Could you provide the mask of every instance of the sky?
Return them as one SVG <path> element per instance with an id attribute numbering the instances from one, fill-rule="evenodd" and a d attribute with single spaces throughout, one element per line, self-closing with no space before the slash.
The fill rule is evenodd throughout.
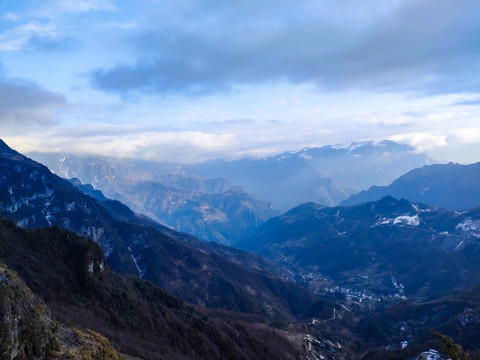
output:
<path id="1" fill-rule="evenodd" d="M 233 159 L 248 156 L 259 157 L 303 148 L 348 142 L 389 139 L 414 146 L 417 151 L 426 151 L 433 159 L 466 163 L 480 162 L 480 0 L 85 0 L 0 0 L 0 137 L 19 152 L 56 152 L 163 160 L 189 163 L 215 158 Z"/>

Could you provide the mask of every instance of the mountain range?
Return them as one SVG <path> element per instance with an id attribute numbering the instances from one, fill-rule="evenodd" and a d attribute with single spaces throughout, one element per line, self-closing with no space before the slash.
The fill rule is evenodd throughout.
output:
<path id="1" fill-rule="evenodd" d="M 409 146 L 385 140 L 381 142 L 372 141 L 360 143 L 351 142 L 343 145 L 331 145 L 304 149 L 296 152 L 288 152 L 265 158 L 258 159 L 246 158 L 233 161 L 219 160 L 209 161 L 195 165 L 195 169 L 210 177 L 221 177 L 227 179 L 231 182 L 242 186 L 259 197 L 272 203 L 279 209 L 284 211 L 306 202 L 314 202 L 329 206 L 337 205 L 350 195 L 374 185 L 386 185 L 409 170 L 434 162 L 424 153 L 419 153 Z"/>
<path id="2" fill-rule="evenodd" d="M 241 248 L 258 253 L 282 267 L 290 276 L 316 293 L 336 304 L 331 319 L 350 327 L 357 338 L 373 342 L 378 347 L 364 356 L 369 359 L 410 359 L 418 349 L 415 344 L 428 344 L 432 339 L 431 329 L 436 329 L 456 338 L 467 350 L 479 349 L 480 315 L 479 280 L 480 266 L 477 260 L 480 255 L 480 208 L 457 212 L 387 196 L 377 201 L 351 206 L 327 207 L 313 203 L 302 204 L 281 216 L 272 218 L 253 236 L 247 237 L 236 244 Z"/>
<path id="3" fill-rule="evenodd" d="M 99 201 L 85 194 L 69 182 L 53 174 L 44 166 L 18 153 L 2 143 L 0 147 L 0 207 L 1 215 L 13 219 L 22 227 L 31 228 L 57 226 L 70 230 L 93 240 L 100 245 L 111 268 L 120 273 L 134 275 L 151 281 L 169 292 L 195 304 L 272 316 L 291 316 L 301 312 L 312 304 L 312 299 L 306 290 L 295 283 L 282 280 L 279 275 L 263 270 L 261 266 L 265 261 L 247 254 L 228 260 L 224 254 L 235 254 L 241 251 L 224 251 L 222 256 L 214 247 L 187 234 L 177 232 L 143 216 L 137 215 L 120 202 L 109 200 Z M 248 268 L 238 262 L 238 258 L 249 258 L 243 262 Z"/>
<path id="4" fill-rule="evenodd" d="M 397 179 L 387 186 L 373 186 L 367 190 L 351 196 L 347 199 L 342 201 L 341 205 L 351 205 L 378 200 L 384 196 L 390 195 L 399 198 L 404 198 L 412 201 L 425 203 L 436 207 L 440 207 L 455 210 L 466 210 L 480 206 L 480 163 L 465 165 L 450 163 L 448 164 L 437 164 L 426 166 L 412 170 Z"/>
<path id="5" fill-rule="evenodd" d="M 458 289 L 468 289 L 477 284 L 480 267 L 477 260 L 480 255 L 480 207 L 459 213 L 388 196 L 376 201 L 353 206 L 327 207 L 313 203 L 306 203 L 268 221 L 255 236 L 246 238 L 236 244 L 241 248 L 255 252 L 289 269 L 297 280 L 306 284 L 316 293 L 339 292 L 350 298 L 376 300 L 393 297 L 423 300 L 448 294 Z"/>
<path id="6" fill-rule="evenodd" d="M 34 154 L 35 158 L 46 164 L 55 174 L 67 179 L 78 179 L 73 184 L 80 185 L 92 185 L 95 190 L 101 190 L 105 196 L 125 203 L 133 210 L 144 214 L 179 231 L 186 232 L 206 241 L 214 241 L 225 244 L 235 243 L 243 233 L 253 232 L 265 221 L 278 213 L 270 203 L 266 202 L 221 178 L 206 179 L 201 177 L 191 167 L 160 162 L 150 162 L 122 160 L 107 158 L 81 158 L 70 155 L 46 154 Z M 84 187 L 79 188 L 89 191 Z"/>
<path id="7" fill-rule="evenodd" d="M 429 349 L 439 348 L 438 340 L 430 332 L 435 329 L 452 337 L 468 350 L 479 350 L 480 301 L 478 287 L 480 235 L 480 210 L 452 211 L 389 196 L 376 201 L 350 206 L 329 207 L 307 202 L 244 232 L 237 244 L 255 254 L 216 243 L 208 243 L 160 224 L 144 215 L 138 215 L 121 202 L 111 200 L 95 187 L 75 179 L 68 181 L 53 174 L 44 166 L 16 152 L 0 141 L 0 215 L 13 219 L 21 228 L 7 220 L 0 220 L 0 260 L 1 314 L 5 320 L 0 327 L 1 341 L 5 353 L 31 358 L 129 358 L 199 359 L 203 358 L 262 359 L 387 359 L 446 358 Z M 197 180 L 190 171 L 175 175 L 160 174 L 170 186 L 190 188 L 193 193 L 224 193 L 235 187 L 222 180 Z M 19 320 L 26 318 L 33 319 L 30 328 Z M 31 335 L 31 329 L 39 332 L 38 342 Z M 165 184 L 146 178 L 144 182 Z"/>
<path id="8" fill-rule="evenodd" d="M 187 165 L 163 162 L 97 157 L 79 157 L 67 154 L 43 153 L 29 154 L 35 159 L 46 165 L 52 172 L 66 179 L 77 178 L 83 184 L 92 185 L 95 190 L 101 190 L 107 197 L 121 201 L 131 208 L 179 231 L 190 233 L 201 239 L 226 244 L 234 244 L 246 234 L 252 234 L 269 218 L 300 204 L 311 201 L 331 206 L 336 205 L 353 194 L 374 185 L 386 185 L 405 172 L 433 161 L 425 153 L 416 153 L 412 147 L 388 141 L 376 142 L 368 142 L 310 148 L 260 159 L 246 158 L 234 161 L 219 160 Z"/>

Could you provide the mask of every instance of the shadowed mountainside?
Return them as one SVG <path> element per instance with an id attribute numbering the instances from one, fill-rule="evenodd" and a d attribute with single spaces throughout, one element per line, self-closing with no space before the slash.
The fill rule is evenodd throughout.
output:
<path id="1" fill-rule="evenodd" d="M 353 205 L 376 200 L 388 195 L 398 198 L 403 198 L 413 201 L 453 210 L 467 210 L 480 206 L 480 163 L 465 165 L 450 163 L 448 164 L 437 164 L 415 169 L 403 175 L 387 186 L 373 186 L 369 189 L 352 196 L 341 203 L 341 205 Z"/>
<path id="2" fill-rule="evenodd" d="M 272 219 L 265 224 L 257 235 L 246 239 L 239 243 L 242 248 L 255 252 L 291 270 L 299 281 L 309 285 L 314 291 L 322 293 L 331 288 L 330 280 L 342 287 L 342 291 L 352 297 L 361 298 L 405 297 L 422 299 L 447 293 L 457 289 L 466 289 L 477 284 L 480 267 L 476 259 L 480 256 L 480 208 L 460 213 L 395 199 L 390 196 L 377 201 L 348 207 L 325 207 L 312 203 L 303 204 L 278 217 Z"/>

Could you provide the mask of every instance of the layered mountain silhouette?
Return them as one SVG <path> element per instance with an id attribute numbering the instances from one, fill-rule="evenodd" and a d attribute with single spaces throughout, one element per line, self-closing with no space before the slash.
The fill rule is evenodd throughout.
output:
<path id="1" fill-rule="evenodd" d="M 46 164 L 55 174 L 68 179 L 75 178 L 81 182 L 75 185 L 92 185 L 95 190 L 101 190 L 107 197 L 119 200 L 131 208 L 179 231 L 186 232 L 206 241 L 214 241 L 224 244 L 234 244 L 244 233 L 251 233 L 267 220 L 278 213 L 270 203 L 266 202 L 221 178 L 207 179 L 202 178 L 191 167 L 161 162 L 148 162 L 112 159 L 108 158 L 81 158 L 70 155 L 48 154 L 34 154 L 35 158 Z M 82 186 L 81 189 L 93 196 L 92 190 Z"/>
<path id="2" fill-rule="evenodd" d="M 132 208 L 182 231 L 190 232 L 202 239 L 233 243 L 239 239 L 231 233 L 254 230 L 271 216 L 278 215 L 274 208 L 284 211 L 305 202 L 314 202 L 330 206 L 336 205 L 356 192 L 367 189 L 373 185 L 387 185 L 405 172 L 433 162 L 426 154 L 416 152 L 412 147 L 388 141 L 376 142 L 367 142 L 310 148 L 259 159 L 245 158 L 233 161 L 216 160 L 195 164 L 179 164 L 163 162 L 105 158 L 84 158 L 63 154 L 34 153 L 30 156 L 47 166 L 56 174 L 65 178 L 78 178 L 82 183 L 93 185 L 95 189 L 101 190 L 109 197 L 122 201 Z M 235 207 L 224 205 L 232 203 L 232 199 L 236 199 Z M 185 219 L 186 212 L 190 218 Z"/>
<path id="3" fill-rule="evenodd" d="M 261 159 L 252 159 L 246 158 L 234 161 L 216 160 L 195 165 L 195 169 L 211 177 L 222 177 L 234 183 L 244 187 L 249 191 L 272 203 L 281 210 L 285 211 L 302 203 L 309 202 L 314 202 L 330 206 L 337 205 L 350 195 L 373 185 L 386 185 L 407 171 L 432 162 L 426 154 L 415 152 L 412 147 L 388 141 L 376 142 L 371 141 L 360 143 L 350 143 L 341 145 L 306 148 L 297 152 L 289 152 Z"/>
<path id="4" fill-rule="evenodd" d="M 480 163 L 465 165 L 450 163 L 448 164 L 437 164 L 415 169 L 403 175 L 387 186 L 373 186 L 367 191 L 363 191 L 344 200 L 341 205 L 350 205 L 359 204 L 365 202 L 378 200 L 383 197 L 389 195 L 399 198 L 404 198 L 412 201 L 425 203 L 437 207 L 441 207 L 453 210 L 466 210 L 480 206 Z"/>

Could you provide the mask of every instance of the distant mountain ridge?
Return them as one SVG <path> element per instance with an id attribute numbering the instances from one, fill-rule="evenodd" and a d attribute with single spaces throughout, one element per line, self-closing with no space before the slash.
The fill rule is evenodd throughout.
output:
<path id="1" fill-rule="evenodd" d="M 280 209 L 284 211 L 305 202 L 314 202 L 330 206 L 336 205 L 353 193 L 377 184 L 385 185 L 404 173 L 414 168 L 433 162 L 426 154 L 416 152 L 412 147 L 385 140 L 381 142 L 370 141 L 359 143 L 352 142 L 341 145 L 331 145 L 304 149 L 296 152 L 288 152 L 261 159 L 252 159 L 246 158 L 234 161 L 216 160 L 198 164 L 194 167 L 199 171 L 210 177 L 218 176 L 243 186 L 251 192 L 272 203 Z"/>
<path id="2" fill-rule="evenodd" d="M 356 192 L 366 189 L 373 185 L 387 185 L 405 172 L 435 162 L 424 153 L 418 153 L 410 146 L 385 140 L 380 142 L 369 141 L 360 143 L 352 142 L 346 144 L 307 148 L 299 151 L 287 152 L 264 158 L 245 158 L 233 161 L 215 160 L 194 164 L 177 164 L 166 162 L 104 158 L 82 158 L 70 155 L 34 153 L 30 156 L 47 165 L 57 175 L 67 178 L 77 177 L 85 184 L 92 184 L 94 188 L 104 191 L 107 196 L 121 200 L 136 210 L 152 216 L 142 203 L 138 204 L 128 199 L 128 185 L 156 182 L 168 187 L 171 194 L 174 189 L 196 193 L 221 193 L 226 190 L 233 190 L 232 185 L 223 186 L 222 181 L 241 186 L 245 194 L 255 195 L 257 204 L 255 209 L 250 208 L 260 221 L 268 220 L 258 215 L 256 211 L 260 209 L 260 199 L 267 202 L 261 206 L 265 210 L 269 208 L 268 202 L 281 211 L 285 211 L 302 203 L 311 201 L 331 206 L 336 205 Z M 201 181 L 206 182 L 216 181 L 221 187 L 212 187 L 206 184 L 201 185 Z M 167 223 L 168 216 L 162 212 L 156 217 Z M 117 186 L 119 178 L 125 179 L 121 187 Z M 202 216 L 197 210 L 197 216 L 200 220 Z M 225 223 L 220 223 L 218 227 L 224 227 Z M 216 226 L 215 222 L 211 222 L 212 228 Z M 212 206 L 211 211 L 219 210 Z M 192 232 L 201 237 L 201 233 Z M 176 210 L 169 210 L 173 215 Z M 270 212 L 269 216 L 278 215 Z M 252 201 L 252 197 L 244 199 Z M 202 204 L 210 205 L 202 200 Z"/>
<path id="3" fill-rule="evenodd" d="M 390 195 L 399 198 L 404 198 L 416 202 L 420 202 L 437 207 L 441 207 L 453 210 L 466 210 L 480 206 L 480 162 L 475 164 L 465 165 L 451 163 L 447 164 L 438 164 L 426 166 L 411 171 L 403 175 L 387 186 L 373 186 L 369 189 L 352 196 L 346 200 L 342 201 L 341 205 L 353 205 L 371 201 L 375 201 L 385 196 Z"/>
<path id="4" fill-rule="evenodd" d="M 148 166 L 147 162 L 131 162 L 127 160 L 118 160 L 107 158 L 81 158 L 70 155 L 49 154 L 35 154 L 41 160 L 56 174 L 65 178 L 78 178 L 83 185 L 92 184 L 95 190 L 101 190 L 108 197 L 120 200 L 136 211 L 144 214 L 179 231 L 190 233 L 206 241 L 214 241 L 225 244 L 234 244 L 244 233 L 251 233 L 272 216 L 277 215 L 278 211 L 269 203 L 262 200 L 221 178 L 205 179 L 198 176 L 195 171 L 181 165 L 151 162 Z M 79 187 L 92 194 L 92 190 L 84 187 Z"/>

